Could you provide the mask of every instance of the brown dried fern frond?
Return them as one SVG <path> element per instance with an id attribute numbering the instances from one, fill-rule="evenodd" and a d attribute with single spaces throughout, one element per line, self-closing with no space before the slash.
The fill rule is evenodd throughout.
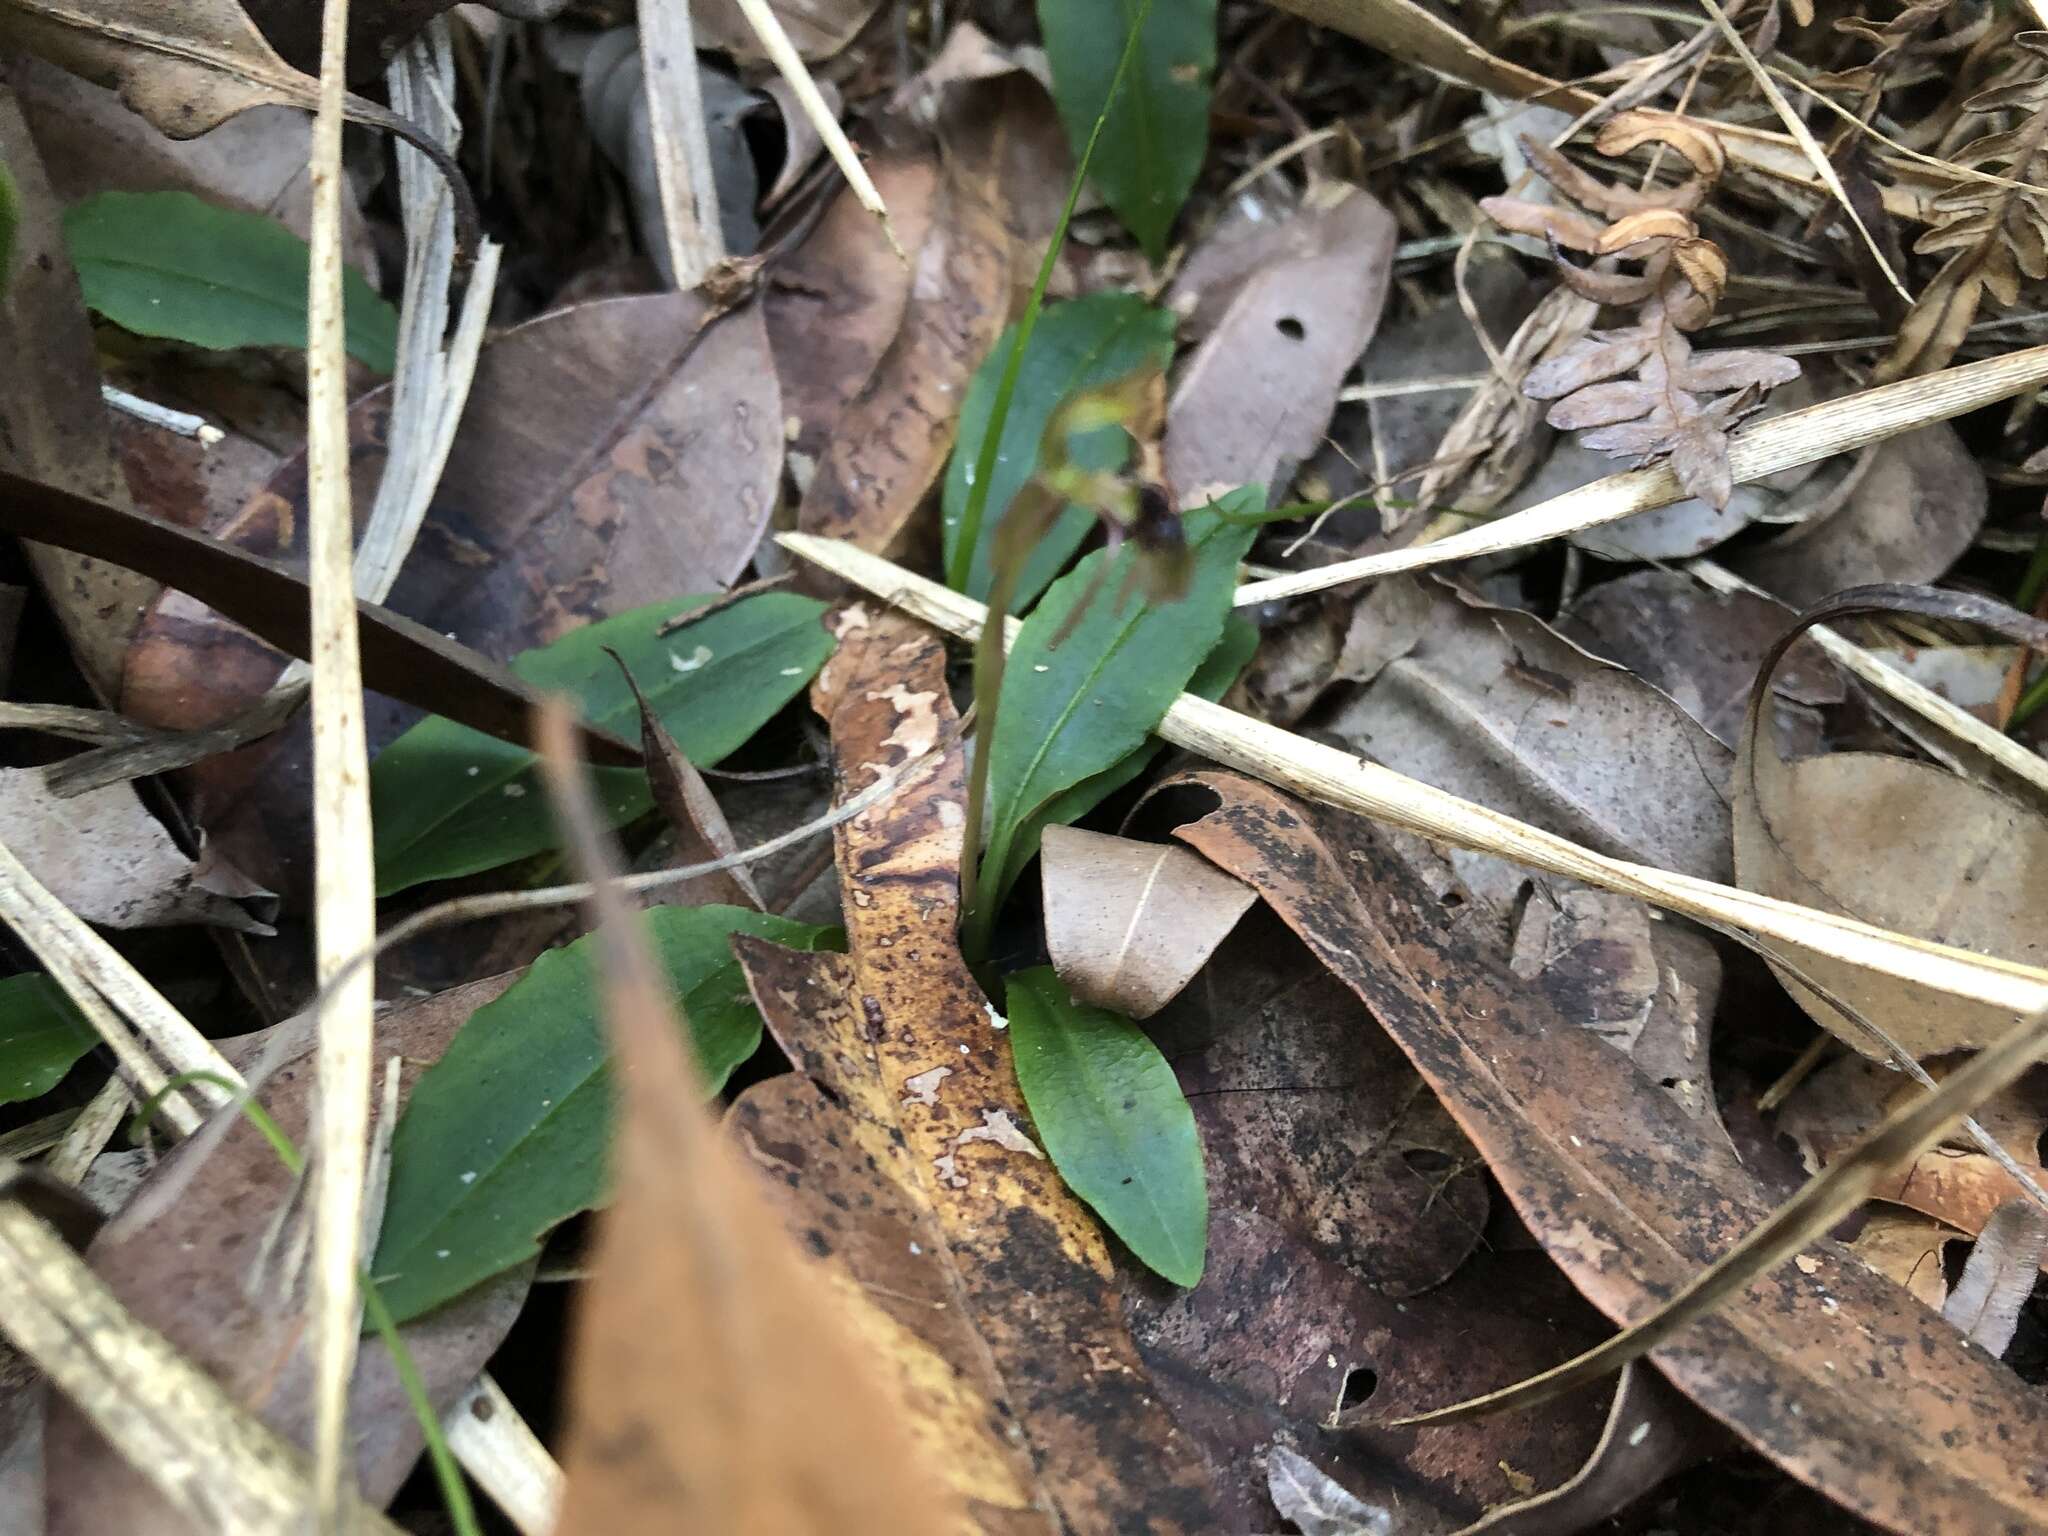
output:
<path id="1" fill-rule="evenodd" d="M 1965 181 L 1936 197 L 1930 205 L 1937 221 L 1915 244 L 1917 254 L 1948 254 L 1948 259 L 1922 292 L 1900 328 L 1893 350 L 1875 372 L 1879 382 L 1946 367 L 1957 351 L 1986 297 L 2007 309 L 2019 303 L 2021 281 L 2048 279 L 2048 32 L 2035 31 L 2015 38 L 2016 54 L 1996 82 L 1964 103 L 1967 113 L 1997 116 L 2008 125 L 1974 139 L 1950 157 L 1960 167 L 1991 172 L 2003 181 Z"/>
<path id="2" fill-rule="evenodd" d="M 1686 159 L 1694 174 L 1676 187 L 1635 191 L 1601 182 L 1546 146 L 1525 138 L 1524 148 L 1537 172 L 1586 212 L 1503 197 L 1485 199 L 1481 205 L 1502 227 L 1549 241 L 1560 282 L 1578 296 L 1600 305 L 1637 307 L 1632 326 L 1589 333 L 1532 369 L 1522 385 L 1529 397 L 1553 401 L 1546 418 L 1554 428 L 1582 431 L 1585 446 L 1642 463 L 1667 457 L 1688 492 L 1720 508 L 1732 493 L 1727 434 L 1759 404 L 1764 391 L 1799 377 L 1799 364 L 1787 357 L 1755 349 L 1695 353 L 1689 337 L 1711 317 L 1727 284 L 1728 263 L 1720 247 L 1700 234 L 1690 215 L 1710 192 L 1724 165 L 1718 140 L 1679 121 L 1624 113 L 1605 125 L 1595 142 L 1601 152 L 1618 155 L 1653 139 L 1668 145 Z M 1596 258 L 1583 268 L 1566 258 L 1567 249 Z"/>

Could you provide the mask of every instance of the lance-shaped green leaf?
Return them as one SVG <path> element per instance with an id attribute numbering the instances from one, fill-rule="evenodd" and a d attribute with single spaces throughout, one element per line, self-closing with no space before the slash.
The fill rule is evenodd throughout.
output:
<path id="1" fill-rule="evenodd" d="M 1109 113 L 1089 178 L 1155 263 L 1164 258 L 1171 226 L 1196 179 L 1206 153 L 1217 27 L 1215 0 L 1153 0 L 1130 75 Z M 1086 142 L 1105 104 L 1118 61 L 1140 11 L 1140 0 L 1038 0 L 1037 9 L 1053 79 L 1053 96 L 1070 139 L 1077 148 Z"/>
<path id="2" fill-rule="evenodd" d="M 1009 1031 L 1018 1079 L 1043 1146 L 1069 1187 L 1095 1210 L 1138 1259 L 1175 1284 L 1193 1287 L 1200 1279 L 1205 1259 L 1208 1209 L 1204 1160 L 1196 1123 L 1170 1064 L 1142 1029 L 1119 1014 L 1073 1001 L 1051 967 L 1040 967 L 1007 977 Z"/>
<path id="3" fill-rule="evenodd" d="M 394 1135 L 388 1201 L 372 1273 L 399 1322 L 422 1314 L 536 1253 L 545 1234 L 564 1219 L 600 1204 L 605 1195 L 614 1103 L 595 967 L 599 957 L 593 937 L 541 955 L 522 979 L 468 1019 L 442 1058 L 421 1077 Z M 762 1024 L 729 943 L 735 933 L 748 933 L 797 949 L 819 948 L 834 931 L 734 907 L 654 908 L 646 916 L 658 959 L 685 1015 L 707 1091 L 715 1093 L 760 1044 Z"/>
<path id="4" fill-rule="evenodd" d="M 36 1098 L 55 1087 L 75 1063 L 99 1043 L 98 1035 L 54 980 L 39 973 L 0 979 L 0 1105 Z"/>
<path id="5" fill-rule="evenodd" d="M 1185 597 L 1155 604 L 1133 595 L 1117 601 L 1138 550 L 1128 544 L 1112 561 L 1100 550 L 1053 585 L 1023 627 L 1009 660 L 992 744 L 986 816 L 989 831 L 982 869 L 998 875 L 1035 850 L 1039 814 L 1054 798 L 1111 769 L 1140 747 L 1222 635 L 1240 563 L 1257 531 L 1249 520 L 1263 505 L 1262 489 L 1236 491 L 1219 504 L 1230 516 L 1203 509 L 1184 519 L 1194 571 Z M 983 953 L 995 903 L 981 902 L 964 946 L 969 953 Z M 1085 599 L 1086 607 L 1056 648 L 1053 643 Z"/>
<path id="6" fill-rule="evenodd" d="M 1038 471 L 1042 441 L 1051 416 L 1075 394 L 1110 383 L 1149 366 L 1163 371 L 1172 360 L 1174 329 L 1173 315 L 1129 293 L 1098 293 L 1046 309 L 1033 332 L 1022 360 L 964 590 L 985 601 L 991 585 L 990 563 L 994 532 L 1011 502 Z M 958 569 L 961 528 L 1000 382 L 1015 342 L 1017 327 L 1010 328 L 974 377 L 962 406 L 960 429 L 944 486 L 942 504 L 945 568 Z M 1072 558 L 1096 521 L 1089 508 L 1069 505 L 1040 540 L 1018 581 L 1012 612 L 1022 612 Z M 1089 468 L 1122 469 L 1129 439 L 1117 428 L 1092 431 L 1070 449 Z"/>
<path id="7" fill-rule="evenodd" d="M 1036 854 L 1045 827 L 1074 824 L 1117 791 L 1139 778 L 1165 745 L 1155 738 L 1148 738 L 1141 746 L 1114 765 L 1055 796 L 1025 821 L 1011 844 L 1008 857 L 993 886 L 993 905 L 999 908 Z M 1250 660 L 1259 642 L 1258 626 L 1234 612 L 1226 618 L 1223 635 L 1183 691 L 1214 701 L 1220 699 Z"/>
<path id="8" fill-rule="evenodd" d="M 763 593 L 738 601 L 664 636 L 663 621 L 705 603 L 704 597 L 682 597 L 604 620 L 513 660 L 512 669 L 529 682 L 576 695 L 589 722 L 629 737 L 638 736 L 638 707 L 607 646 L 623 658 L 671 735 L 694 765 L 711 766 L 738 748 L 805 686 L 830 653 L 833 642 L 820 623 L 824 605 L 792 594 Z M 530 752 L 435 716 L 410 729 L 379 754 L 371 770 L 378 892 L 386 896 L 416 884 L 486 870 L 557 846 L 556 829 Z M 646 813 L 653 803 L 645 776 L 639 769 L 599 769 L 596 774 L 601 797 L 616 826 Z"/>
<path id="9" fill-rule="evenodd" d="M 210 204 L 187 192 L 164 191 L 147 193 L 103 192 L 67 209 L 63 222 L 67 245 L 88 306 L 127 331 L 218 350 L 249 346 L 306 346 L 309 257 L 307 244 L 272 218 Z M 344 273 L 346 338 L 348 353 L 379 372 L 390 373 L 395 366 L 398 314 L 353 268 Z"/>

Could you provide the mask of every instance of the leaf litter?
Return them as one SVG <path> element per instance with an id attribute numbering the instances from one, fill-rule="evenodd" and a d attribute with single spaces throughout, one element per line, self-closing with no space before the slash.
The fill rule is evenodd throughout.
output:
<path id="1" fill-rule="evenodd" d="M 1512 6 L 1475 37 L 1403 0 L 1043 2 L 1014 15 L 886 0 L 729 0 L 692 7 L 697 56 L 644 61 L 630 6 L 355 4 L 343 82 L 356 120 L 437 148 L 431 176 L 366 134 L 339 186 L 355 365 L 307 329 L 303 235 L 318 36 L 303 6 L 1 3 L 0 157 L 18 220 L 0 320 L 21 361 L 0 391 L 12 612 L 0 826 L 18 946 L 0 983 L 0 1138 L 110 1209 L 97 1237 L 16 1176 L 0 1190 L 0 1327 L 25 1353 L 0 1380 L 0 1507 L 26 1532 L 256 1526 L 309 1493 L 314 1393 L 349 1389 L 355 1494 L 408 1527 L 478 1531 L 464 1472 L 514 1528 L 875 1529 L 1739 1533 L 1794 1507 L 1893 1530 L 2038 1530 L 2048 1330 L 2040 1284 L 2047 1076 L 2023 1071 L 2048 985 L 2036 927 L 2042 723 L 2042 44 L 2010 11 L 1926 3 L 1871 17 L 1710 4 L 1700 23 Z M 306 373 L 348 366 L 353 501 L 411 500 L 424 519 L 362 558 L 360 615 L 382 928 L 413 935 L 377 963 L 377 1056 L 401 1063 L 369 1152 L 362 1245 L 401 1345 L 315 1383 L 304 1268 L 308 1199 L 258 1117 L 312 1133 L 321 1022 L 307 728 L 276 683 L 308 645 Z M 706 117 L 693 220 L 732 253 L 677 293 L 663 177 L 695 153 L 678 101 Z M 197 1482 L 153 1404 L 192 1391 L 229 1455 Z M 636 873 L 595 934 L 560 875 L 619 861 Z M 477 345 L 474 387 L 436 399 L 418 360 Z M 65 1315 L 121 1351 L 89 1371 L 61 1345 Z M 452 260 L 482 226 L 505 246 L 496 274 Z M 165 1083 L 172 1148 L 126 1112 Z"/>

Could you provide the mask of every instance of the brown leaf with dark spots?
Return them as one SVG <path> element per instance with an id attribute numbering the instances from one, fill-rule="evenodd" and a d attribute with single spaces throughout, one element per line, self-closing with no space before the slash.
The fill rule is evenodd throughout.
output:
<path id="1" fill-rule="evenodd" d="M 312 1361 L 304 1349 L 304 1289 L 283 1290 L 278 1279 L 290 1234 L 271 1251 L 272 1226 L 291 1205 L 296 1182 L 262 1132 L 241 1113 L 226 1108 L 162 1159 L 127 1206 L 102 1229 L 87 1252 L 93 1267 L 137 1318 L 153 1327 L 289 1439 L 310 1444 Z M 107 1531 L 202 1536 L 171 1512 L 148 1479 L 132 1468 L 64 1398 L 53 1396 L 45 1444 L 50 1536 L 96 1536 Z M 437 1411 L 449 1410 L 473 1381 L 521 1312 L 532 1271 L 524 1266 L 401 1330 Z M 355 1434 L 356 1474 L 366 1500 L 382 1506 L 408 1476 L 424 1445 L 418 1423 L 383 1344 L 366 1337 L 351 1388 L 349 1419 Z M 304 1015 L 259 1033 L 219 1042 L 224 1053 L 257 1084 L 256 1097 L 298 1146 L 308 1147 L 315 1081 L 313 1020 Z M 389 1056 L 404 1059 L 401 1092 L 406 1095 L 468 1017 L 518 978 L 508 973 L 393 1009 L 378 1017 L 374 1050 L 380 1076 Z"/>
<path id="2" fill-rule="evenodd" d="M 1149 843 L 1063 826 L 1046 827 L 1040 852 L 1047 949 L 1056 971 L 1076 998 L 1142 1020 L 1152 1016 L 1186 986 L 1257 898 L 1248 888 L 1175 845 Z"/>
<path id="3" fill-rule="evenodd" d="M 683 1529 L 751 1536 L 952 1536 L 965 1524 L 965 1509 L 930 1470 L 908 1436 L 903 1404 L 877 1359 L 848 1326 L 826 1273 L 800 1255 L 747 1164 L 702 1106 L 703 1088 L 635 911 L 615 888 L 609 837 L 587 774 L 574 755 L 571 705 L 556 702 L 539 719 L 539 747 L 578 873 L 596 887 L 590 906 L 604 955 L 599 968 L 620 1100 L 613 1160 L 616 1195 L 600 1222 L 594 1265 L 573 1345 L 568 1475 L 559 1536 L 647 1536 Z"/>
<path id="4" fill-rule="evenodd" d="M 957 143 L 942 162 L 940 185 L 924 245 L 914 254 L 911 284 L 896 334 L 836 423 L 798 510 L 799 529 L 848 541 L 875 554 L 901 554 L 913 534 L 914 516 L 944 472 L 969 382 L 995 345 L 1008 318 L 1018 254 L 1005 222 L 1000 168 L 1005 125 L 997 120 L 980 139 Z"/>
<path id="5" fill-rule="evenodd" d="M 1255 886 L 1368 1005 L 1451 1109 L 1546 1248 L 1593 1302 L 1622 1324 L 1647 1316 L 1765 1217 L 1755 1185 L 1730 1152 L 1699 1137 L 1681 1111 L 1609 1047 L 1563 1021 L 1506 975 L 1497 953 L 1426 896 L 1365 822 L 1303 806 L 1243 778 L 1207 776 L 1221 807 L 1178 835 Z M 1864 1518 L 1898 1532 L 2046 1530 L 2048 1406 L 1914 1301 L 1827 1240 L 1814 1241 L 1799 1261 L 1756 1278 L 1740 1300 L 1688 1328 L 1649 1357 L 1685 1394 L 1783 1467 Z"/>
<path id="6" fill-rule="evenodd" d="M 607 649 L 634 695 L 640 716 L 642 754 L 655 804 L 675 835 L 673 863 L 680 865 L 706 863 L 735 854 L 738 846 L 713 793 L 651 707 L 632 672 L 617 651 Z M 663 901 L 673 905 L 729 904 L 765 910 L 765 904 L 747 869 L 742 866 L 694 879 L 663 892 Z"/>
<path id="7" fill-rule="evenodd" d="M 1033 1470 L 1027 1500 L 1044 1511 L 1033 1530 L 1192 1532 L 1218 1529 L 1213 1493 L 1199 1454 L 1157 1400 L 1117 1308 L 1117 1285 L 1107 1245 L 1091 1214 L 1066 1188 L 1034 1140 L 1002 1025 L 959 954 L 956 935 L 964 789 L 963 749 L 954 745 L 929 774 L 835 830 L 848 954 L 775 956 L 773 969 L 757 969 L 759 947 L 741 946 L 765 1022 L 792 1061 L 848 1110 L 858 1145 L 929 1219 L 942 1253 L 920 1287 L 944 1285 L 952 1308 L 973 1326 L 986 1367 L 959 1386 L 969 1402 L 996 1391 L 995 1441 L 976 1435 L 975 1464 L 992 1487 L 1010 1487 L 1018 1466 L 991 1453 L 1005 1443 L 1023 1447 Z M 831 725 L 841 801 L 939 741 L 955 722 L 941 637 L 902 618 L 857 606 L 839 611 L 834 627 L 841 643 L 813 686 L 813 704 Z M 898 1357 L 907 1362 L 959 1347 L 946 1318 Z M 823 1231 L 826 1245 L 853 1253 L 867 1240 L 845 1229 Z M 1021 1506 L 1007 1493 L 994 1500 L 1014 1521 Z M 855 1275 L 875 1274 L 855 1252 Z"/>

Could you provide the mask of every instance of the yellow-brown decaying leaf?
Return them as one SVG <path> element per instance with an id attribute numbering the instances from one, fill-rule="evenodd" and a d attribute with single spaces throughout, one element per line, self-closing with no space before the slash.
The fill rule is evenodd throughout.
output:
<path id="1" fill-rule="evenodd" d="M 740 946 L 766 1023 L 797 1066 L 844 1106 L 863 1157 L 898 1189 L 894 1207 L 933 1234 L 910 1258 L 883 1250 L 896 1228 L 870 1233 L 861 1217 L 812 1224 L 805 1239 L 842 1257 L 875 1303 L 909 1331 L 891 1353 L 904 1380 L 928 1384 L 912 1396 L 943 1428 L 984 1398 L 994 1405 L 952 1476 L 990 1504 L 976 1511 L 983 1530 L 1200 1532 L 1215 1528 L 1215 1509 L 1200 1455 L 1151 1393 L 1142 1362 L 1121 1317 L 1111 1257 L 1093 1217 L 1067 1190 L 1037 1145 L 1011 1063 L 1005 1028 L 963 962 L 955 939 L 964 796 L 962 749 L 953 746 L 931 777 L 843 823 L 835 832 L 849 954 L 789 956 Z M 946 688 L 944 642 L 932 631 L 857 606 L 837 615 L 839 647 L 813 687 L 813 703 L 831 725 L 842 801 L 944 737 L 956 718 Z M 805 1200 L 806 1152 L 755 1135 L 745 1107 L 735 1120 L 758 1162 L 791 1164 L 784 1180 Z M 882 1295 L 907 1280 L 903 1294 L 944 1299 L 948 1314 Z M 937 1364 L 965 1353 L 983 1362 L 949 1383 Z"/>
<path id="2" fill-rule="evenodd" d="M 1055 969 L 1078 999 L 1143 1020 L 1159 1010 L 1189 982 L 1256 899 L 1256 892 L 1176 845 L 1148 843 L 1067 827 L 1048 827 L 1042 839 L 1042 880 L 1047 946 Z"/>
<path id="3" fill-rule="evenodd" d="M 543 715 L 545 761 L 579 861 L 599 884 L 594 906 L 607 944 L 603 971 L 621 1103 L 614 1159 L 617 1201 L 601 1223 L 595 1272 L 576 1331 L 568 1483 L 560 1536 L 624 1536 L 694 1530 L 741 1536 L 955 1536 L 965 1513 L 913 1447 L 888 1376 L 847 1325 L 833 1283 L 799 1255 L 743 1160 L 701 1107 L 702 1090 L 636 919 L 607 881 L 613 873 L 591 791 L 574 758 L 568 707 Z"/>

